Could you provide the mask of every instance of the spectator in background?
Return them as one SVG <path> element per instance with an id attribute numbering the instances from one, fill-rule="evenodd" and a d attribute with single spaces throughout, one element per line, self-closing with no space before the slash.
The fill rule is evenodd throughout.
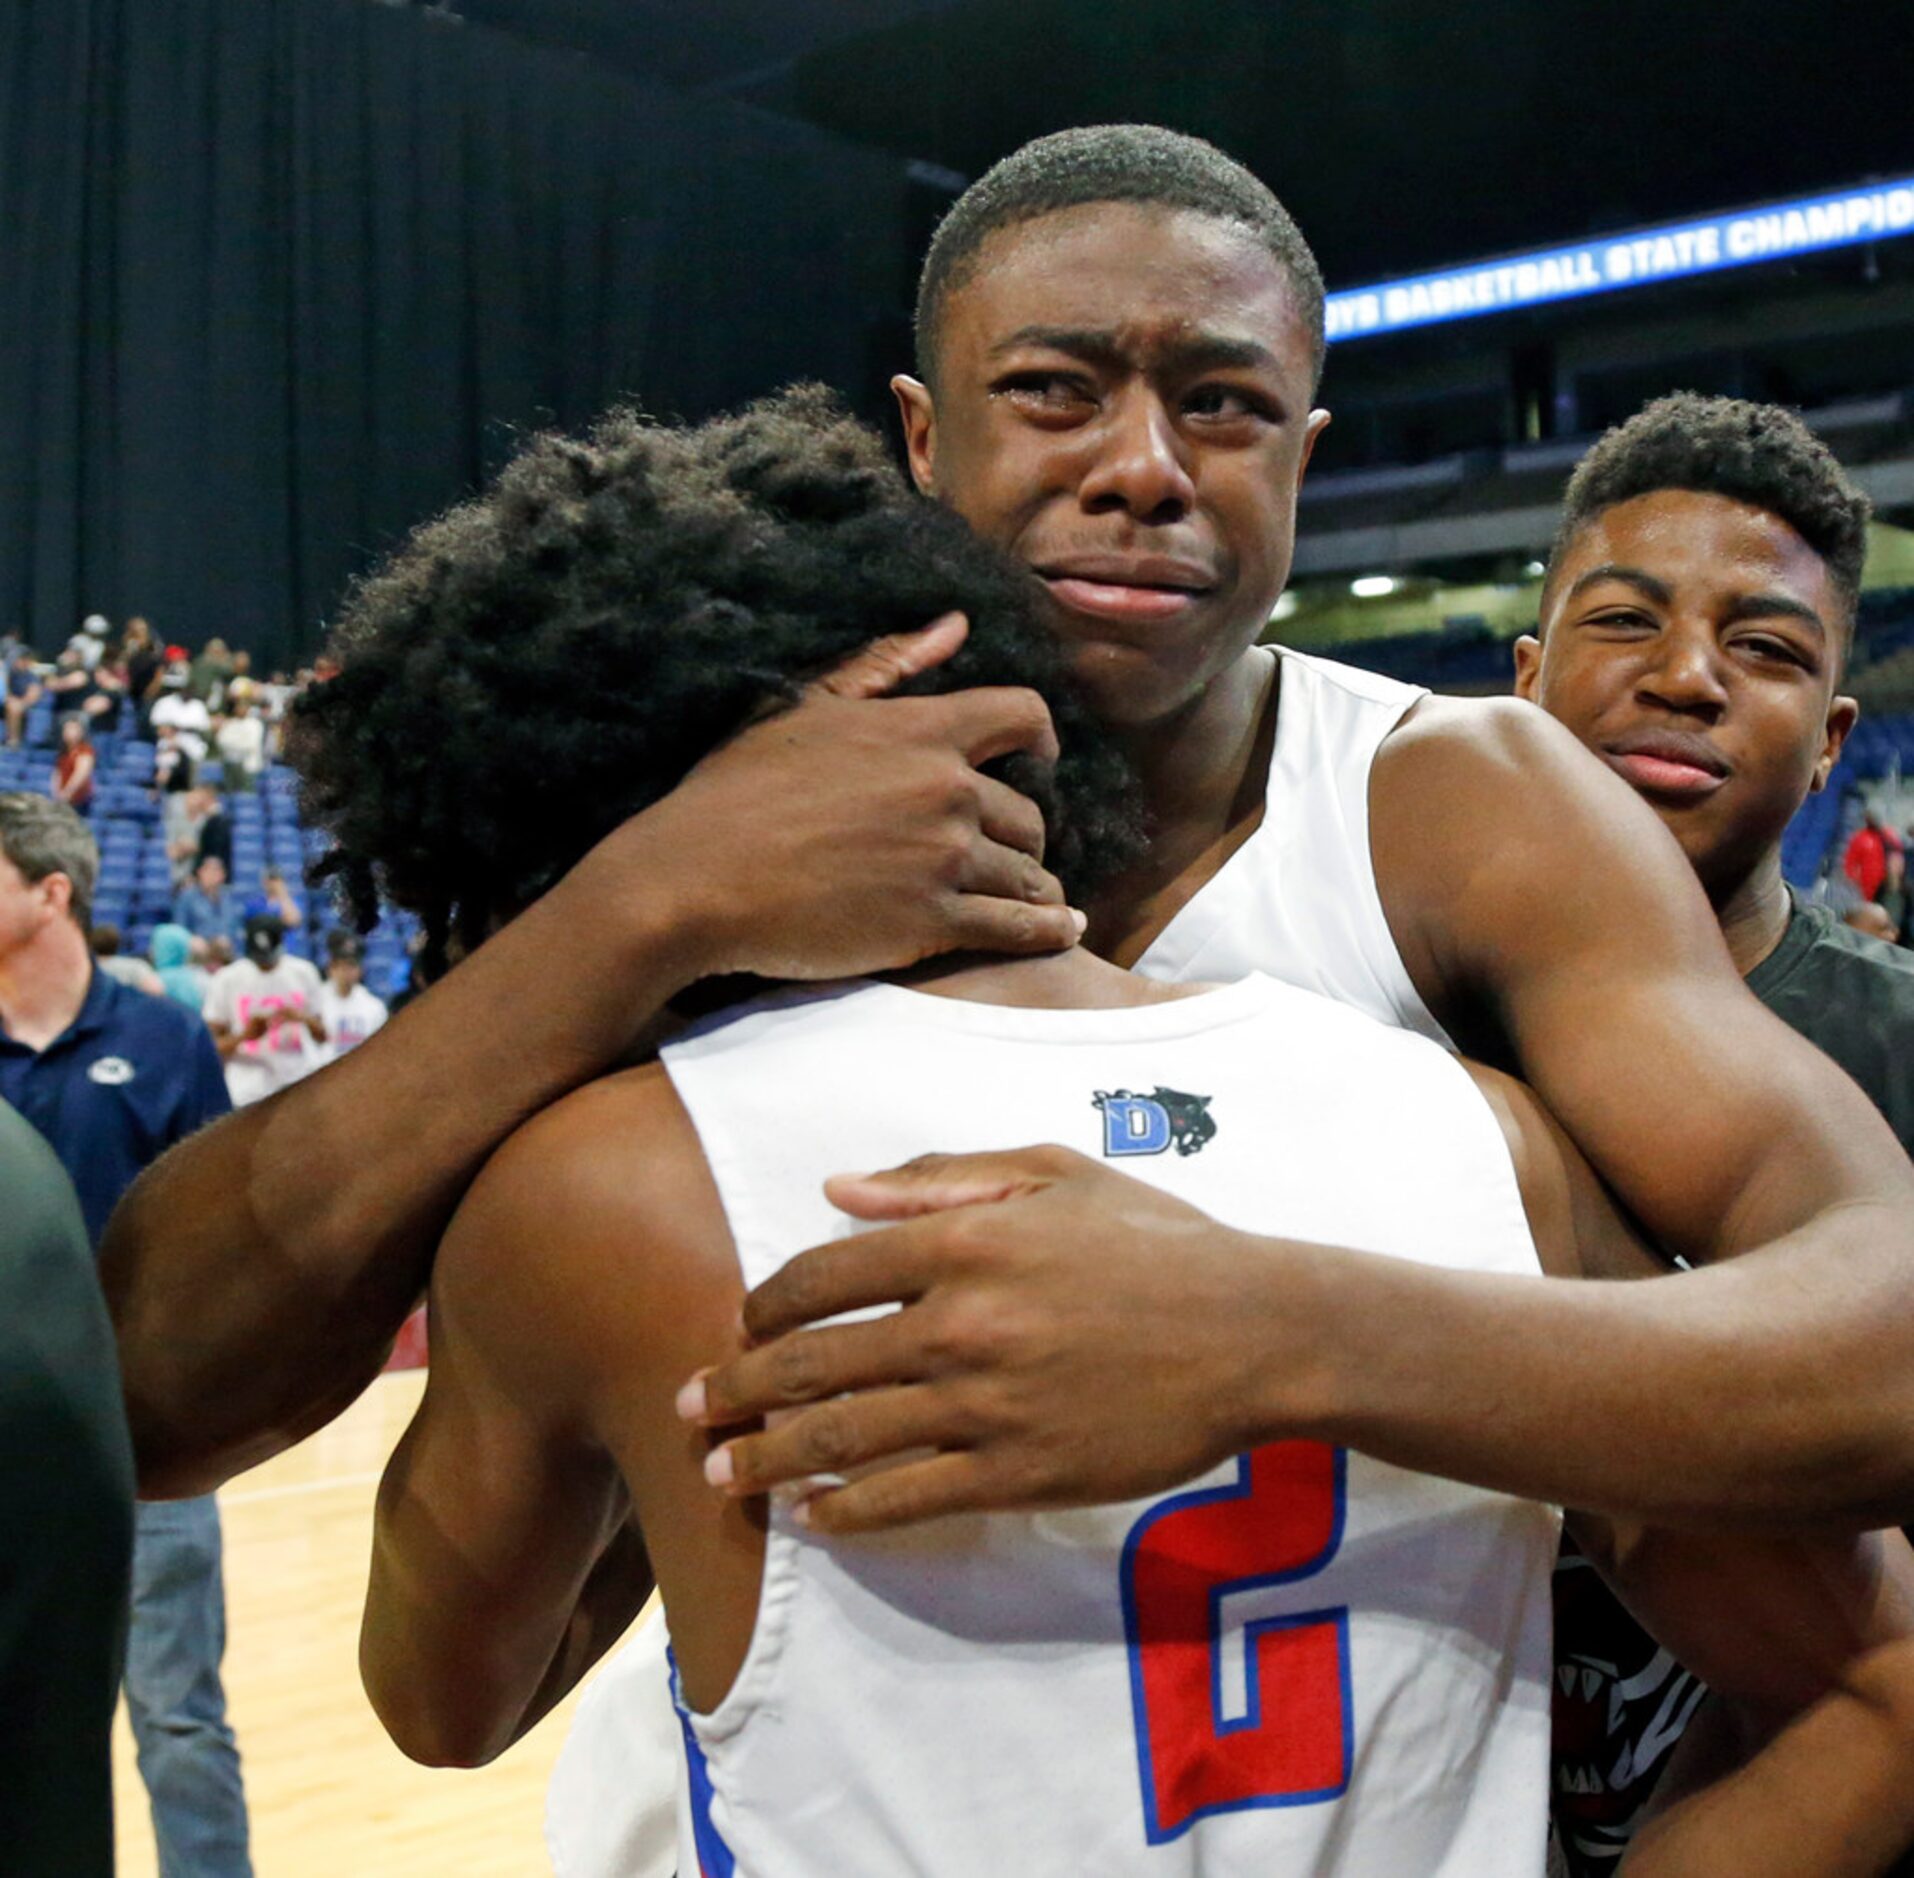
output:
<path id="1" fill-rule="evenodd" d="M 165 994 L 196 1013 L 201 1012 L 211 973 L 193 961 L 194 938 L 188 929 L 174 922 L 168 922 L 155 927 L 149 943 L 149 956 Z M 222 959 L 221 964 L 230 963 L 230 959 Z"/>
<path id="2" fill-rule="evenodd" d="M 385 1003 L 363 984 L 363 945 L 357 935 L 345 929 L 335 929 L 328 938 L 327 971 L 320 1003 L 332 1057 L 343 1055 L 378 1030 L 389 1016 Z"/>
<path id="3" fill-rule="evenodd" d="M 143 616 L 134 616 L 128 620 L 117 658 L 124 671 L 127 696 L 139 722 L 144 725 L 148 710 L 157 697 L 159 682 L 165 666 L 164 655 L 148 621 Z"/>
<path id="4" fill-rule="evenodd" d="M 31 651 L 23 645 L 15 648 L 7 663 L 4 693 L 5 741 L 10 748 L 22 743 L 27 716 L 44 695 L 44 688 Z"/>
<path id="5" fill-rule="evenodd" d="M 176 725 L 168 724 L 157 728 L 152 791 L 155 795 L 170 797 L 181 795 L 192 786 L 194 774 L 193 760 L 181 741 Z"/>
<path id="6" fill-rule="evenodd" d="M 239 689 L 241 681 L 235 677 L 228 702 L 229 714 L 222 720 L 214 734 L 214 743 L 224 767 L 224 785 L 229 792 L 253 793 L 266 763 L 266 724 L 253 710 L 249 680 L 244 691 Z"/>
<path id="7" fill-rule="evenodd" d="M 198 656 L 191 661 L 187 686 L 191 695 L 211 711 L 219 709 L 224 696 L 225 687 L 233 672 L 232 656 L 223 638 L 215 637 L 208 641 Z"/>
<path id="8" fill-rule="evenodd" d="M 1885 878 L 1887 853 L 1901 848 L 1901 837 L 1885 825 L 1880 809 L 1869 805 L 1864 812 L 1864 822 L 1850 840 L 1843 856 L 1843 871 L 1865 900 L 1873 900 Z"/>
<path id="9" fill-rule="evenodd" d="M 256 915 L 245 922 L 244 955 L 213 976 L 201 1011 L 225 1066 L 227 1085 L 236 1108 L 257 1102 L 311 1073 L 326 1060 L 327 1031 L 320 1012 L 321 982 L 317 970 L 307 961 L 284 954 L 285 926 L 275 915 Z"/>
<path id="10" fill-rule="evenodd" d="M 98 663 L 105 651 L 110 633 L 110 625 L 106 616 L 96 613 L 86 617 L 81 627 L 68 641 L 67 650 L 76 654 L 81 664 L 89 670 Z"/>
<path id="11" fill-rule="evenodd" d="M 199 787 L 199 802 L 195 811 L 195 844 L 192 863 L 195 868 L 205 859 L 215 857 L 222 861 L 230 878 L 232 867 L 233 833 L 221 792 L 208 784 Z"/>
<path id="12" fill-rule="evenodd" d="M 102 729 L 112 729 L 116 725 L 125 689 L 124 669 L 116 661 L 102 657 L 90 658 L 77 637 L 57 658 L 54 673 L 46 682 L 46 690 L 57 711 L 78 713 Z"/>
<path id="13" fill-rule="evenodd" d="M 216 854 L 208 854 L 196 865 L 191 883 L 176 896 L 173 921 L 195 938 L 206 940 L 222 937 L 237 946 L 245 928 L 245 914 L 239 897 L 228 884 L 226 863 Z"/>
<path id="14" fill-rule="evenodd" d="M 94 795 L 97 755 L 88 737 L 84 720 L 75 714 L 62 719 L 60 728 L 61 746 L 51 777 L 51 792 L 56 799 L 84 815 L 89 808 Z"/>
<path id="15" fill-rule="evenodd" d="M 231 875 L 232 831 L 219 791 L 209 784 L 196 782 L 182 796 L 167 799 L 168 853 L 174 864 L 175 879 L 181 884 L 207 857 L 218 857 Z"/>
<path id="16" fill-rule="evenodd" d="M 206 705 L 189 691 L 189 668 L 183 655 L 174 659 L 171 654 L 158 682 L 159 690 L 149 713 L 149 722 L 156 735 L 165 727 L 171 727 L 195 764 L 205 759 L 212 730 L 211 714 Z"/>
<path id="17" fill-rule="evenodd" d="M 258 705 L 267 721 L 268 729 L 267 743 L 269 764 L 285 760 L 287 713 L 298 692 L 283 673 L 275 673 L 270 681 L 257 687 Z"/>
<path id="18" fill-rule="evenodd" d="M 0 1096 L 43 1136 L 75 1186 L 89 1239 L 95 1249 L 118 1197 L 149 1162 L 230 1107 L 215 1051 L 202 1025 L 164 999 L 140 996 L 94 968 L 86 936 L 99 855 L 89 830 L 71 810 L 34 795 L 0 794 Z M 210 1496 L 138 1506 L 124 1686 L 141 1772 L 149 1791 L 162 1872 L 196 1878 L 251 1878 L 242 1780 L 219 1677 L 225 1626 L 219 1525 L 215 1501 Z M 15 1764 L 5 1782 L 32 1782 L 52 1771 Z M 75 1574 L 93 1574 L 95 1561 L 64 1560 Z M 13 1871 L 18 1847 L 0 1848 L 0 1865 Z M 40 1534 L 16 1534 L 30 1548 Z"/>
<path id="19" fill-rule="evenodd" d="M 127 706 L 128 683 L 125 666 L 115 649 L 111 649 L 94 668 L 92 688 L 82 702 L 81 710 L 92 728 L 101 732 L 115 732 L 122 728 L 122 718 Z"/>
<path id="20" fill-rule="evenodd" d="M 288 931 L 299 931 L 304 925 L 304 910 L 292 894 L 281 870 L 275 867 L 268 867 L 263 871 L 260 891 L 245 900 L 243 910 L 246 918 L 269 914 L 278 917 Z"/>
<path id="21" fill-rule="evenodd" d="M 137 955 L 123 953 L 123 936 L 118 926 L 111 923 L 101 923 L 92 927 L 90 939 L 95 965 L 118 982 L 148 995 L 165 996 L 165 988 L 152 964 Z"/>
<path id="22" fill-rule="evenodd" d="M 94 690 L 93 672 L 81 649 L 71 642 L 55 659 L 54 669 L 44 682 L 45 693 L 57 714 L 79 713 Z"/>
<path id="23" fill-rule="evenodd" d="M 176 883 L 182 886 L 206 851 L 221 852 L 221 858 L 230 862 L 230 835 L 222 852 L 217 830 L 209 850 L 203 839 L 208 825 L 224 816 L 220 795 L 211 785 L 195 781 L 183 791 L 167 796 L 164 808 L 164 825 L 168 854 L 173 863 Z"/>
<path id="24" fill-rule="evenodd" d="M 189 780 L 183 787 L 177 786 L 178 768 L 173 767 L 166 785 L 160 786 L 161 824 L 176 891 L 190 875 L 197 848 L 198 829 L 208 812 L 197 792 L 200 787 L 196 780 Z M 189 766 L 193 760 L 176 743 L 181 752 L 180 760 Z"/>

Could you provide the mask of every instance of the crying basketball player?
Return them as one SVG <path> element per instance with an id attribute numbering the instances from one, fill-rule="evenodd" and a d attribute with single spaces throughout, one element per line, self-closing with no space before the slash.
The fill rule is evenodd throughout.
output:
<path id="1" fill-rule="evenodd" d="M 836 1168 L 1054 1139 L 1141 1176 L 1131 1201 L 1169 1240 L 1203 1213 L 1235 1231 L 1244 1278 L 1268 1234 L 1508 1278 L 1647 1275 L 1660 1267 L 1526 1088 L 1329 999 L 1252 974 L 1225 986 L 1153 984 L 1077 949 L 1047 960 L 947 962 L 898 979 L 762 994 L 705 1016 L 652 1062 L 593 1083 L 528 1126 L 493 1162 L 459 1211 L 434 1273 L 434 1360 L 424 1401 L 382 1485 L 361 1657 L 369 1692 L 396 1741 L 422 1760 L 471 1764 L 503 1751 L 630 1621 L 655 1569 L 673 1627 L 689 1768 L 680 1869 L 727 1872 L 1528 1874 L 1541 1871 L 1546 1797 L 1550 1509 L 1300 1440 L 1229 1458 L 1193 1487 L 1096 1510 L 963 1516 L 881 1539 L 813 1534 L 796 1504 L 717 1498 L 705 1486 L 706 1441 L 673 1410 L 682 1375 L 736 1352 L 741 1297 L 802 1247 L 846 1230 L 822 1186 Z M 1033 683 L 1056 715 L 1063 753 L 1052 776 L 1018 775 L 1043 804 L 1050 862 L 1078 895 L 1138 854 L 1135 783 L 1061 675 L 1020 573 L 895 479 L 876 441 L 803 395 L 691 432 L 615 417 L 586 440 L 536 442 L 484 499 L 425 531 L 358 596 L 339 638 L 343 669 L 308 719 L 308 767 L 352 879 L 421 909 L 438 943 L 482 939 L 612 822 L 663 794 L 710 749 L 856 646 L 958 598 L 972 634 L 937 684 Z M 1740 1736 L 1699 1745 L 1631 1859 L 1635 1873 L 1878 1870 L 1911 1820 L 1899 1712 L 1914 1602 L 1898 1540 L 1718 1543 L 1588 1524 L 1584 1538 L 1669 1643 L 1735 1703 Z M 435 757 L 402 794 L 364 775 L 385 713 L 413 714 Z M 538 702 L 556 688 L 575 721 L 579 669 L 598 675 L 593 721 L 552 742 Z M 1209 1257 L 1184 1277 L 1232 1288 L 1230 1260 Z"/>

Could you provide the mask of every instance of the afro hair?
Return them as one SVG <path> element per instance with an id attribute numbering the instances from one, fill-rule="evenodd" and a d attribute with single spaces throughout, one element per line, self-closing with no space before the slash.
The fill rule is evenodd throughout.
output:
<path id="1" fill-rule="evenodd" d="M 350 594 L 326 650 L 339 669 L 294 706 L 291 754 L 302 775 L 304 815 L 335 843 L 313 875 L 336 880 L 361 930 L 373 923 L 381 896 L 423 917 L 428 971 L 440 967 L 451 939 L 468 949 L 536 898 L 614 827 L 663 797 L 715 746 L 875 639 L 962 608 L 971 628 L 958 654 L 900 689 L 917 694 L 999 683 L 1033 686 L 1049 704 L 1064 752 L 1054 769 L 1017 755 L 990 766 L 1044 810 L 1048 863 L 1075 899 L 1142 851 L 1141 795 L 1130 767 L 1071 686 L 1026 571 L 975 536 L 955 514 L 909 490 L 877 434 L 849 418 L 822 387 L 797 387 L 723 419 L 681 428 L 615 409 L 585 435 L 533 437 L 482 496 L 419 528 Z"/>

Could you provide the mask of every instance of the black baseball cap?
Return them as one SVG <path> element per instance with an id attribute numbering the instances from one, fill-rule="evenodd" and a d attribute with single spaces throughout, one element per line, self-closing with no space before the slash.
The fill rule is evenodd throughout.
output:
<path id="1" fill-rule="evenodd" d="M 286 928 L 283 920 L 274 914 L 256 914 L 246 919 L 244 946 L 246 955 L 258 963 L 269 959 L 283 948 Z"/>

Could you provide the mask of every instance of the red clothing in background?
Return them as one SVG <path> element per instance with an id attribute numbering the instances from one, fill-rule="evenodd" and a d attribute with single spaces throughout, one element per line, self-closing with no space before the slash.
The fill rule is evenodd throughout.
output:
<path id="1" fill-rule="evenodd" d="M 94 791 L 94 781 L 97 774 L 97 758 L 92 746 L 84 741 L 79 744 L 63 748 L 55 766 L 56 786 L 64 799 L 76 810 L 82 811 L 90 804 Z M 94 766 L 94 771 L 76 791 L 67 794 L 69 781 L 75 769 L 80 765 L 82 758 Z"/>
<path id="2" fill-rule="evenodd" d="M 1852 836 L 1844 855 L 1843 870 L 1866 899 L 1873 900 L 1885 875 L 1886 853 L 1903 851 L 1903 842 L 1893 829 L 1864 826 Z"/>

